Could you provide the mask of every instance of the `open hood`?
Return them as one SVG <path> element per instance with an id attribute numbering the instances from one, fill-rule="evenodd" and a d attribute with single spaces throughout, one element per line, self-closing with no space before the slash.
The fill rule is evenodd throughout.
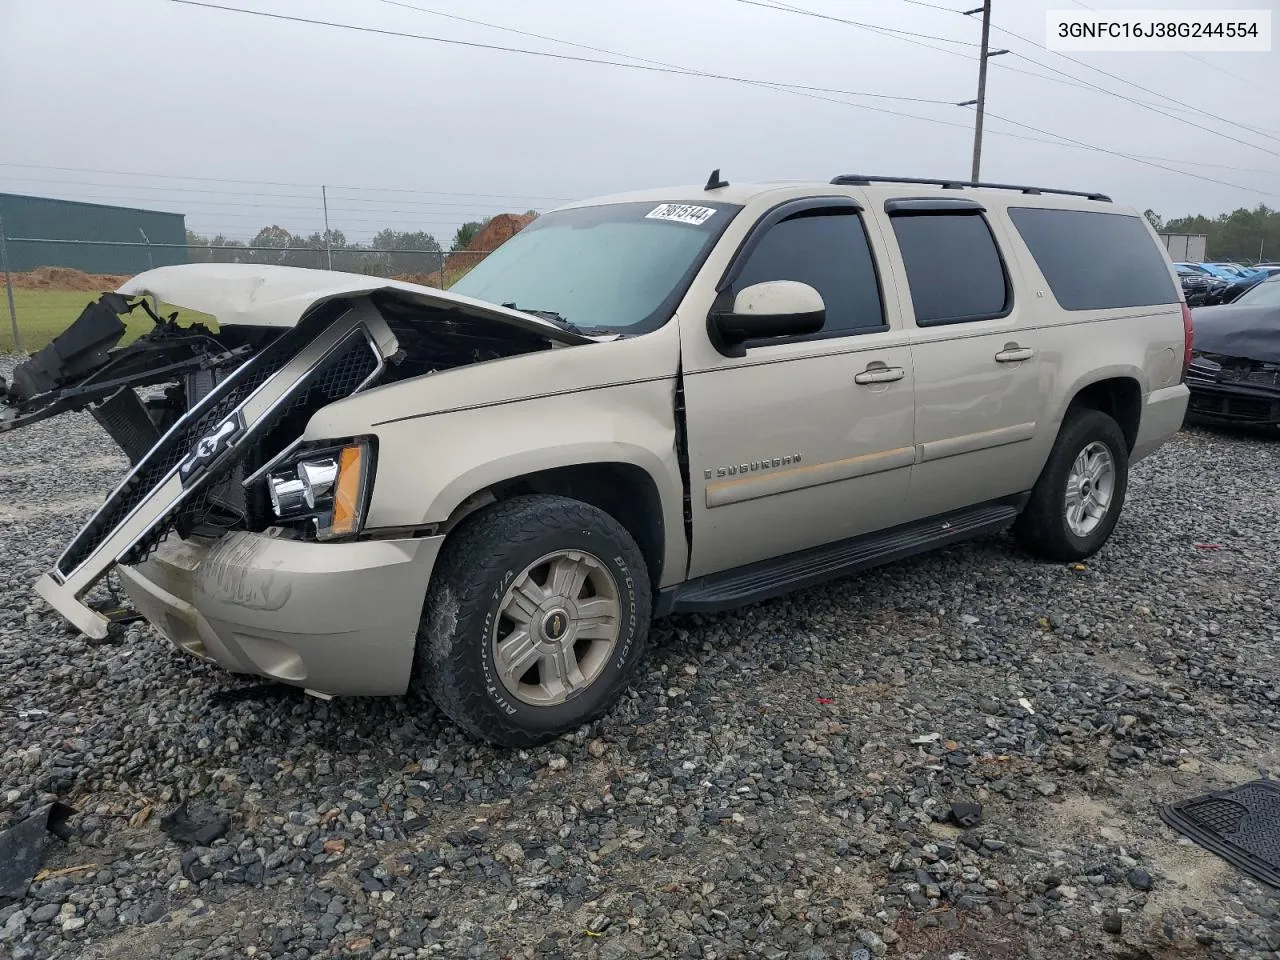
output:
<path id="1" fill-rule="evenodd" d="M 1280 307 L 1240 305 L 1230 304 L 1197 308 L 1193 311 L 1194 347 L 1197 352 L 1252 360 L 1264 363 L 1280 363 Z"/>
<path id="2" fill-rule="evenodd" d="M 165 267 L 142 274 L 90 304 L 53 342 L 14 369 L 11 383 L 0 382 L 0 434 L 65 411 L 87 409 L 128 455 L 133 469 L 80 531 L 37 587 L 38 593 L 89 636 L 105 637 L 108 619 L 84 600 L 85 593 L 118 563 L 139 563 L 174 529 L 181 537 L 218 536 L 232 530 L 264 531 L 272 522 L 264 476 L 302 443 L 307 423 L 318 410 L 377 386 L 513 356 L 597 342 L 541 317 L 421 286 L 379 278 L 297 268 L 218 264 Z M 123 347 L 127 316 L 135 322 L 149 316 L 154 327 Z M 211 315 L 211 323 L 161 315 L 173 306 Z"/>
<path id="3" fill-rule="evenodd" d="M 116 291 L 128 297 L 149 296 L 168 304 L 213 315 L 219 326 L 293 327 L 315 305 L 340 297 L 384 291 L 414 303 L 501 321 L 566 344 L 592 343 L 591 338 L 567 331 L 547 320 L 526 313 L 430 287 L 373 276 L 295 267 L 243 264 L 188 264 L 157 268 L 135 276 Z"/>
<path id="4" fill-rule="evenodd" d="M 0 381 L 0 433 L 70 410 L 89 408 L 113 396 L 123 387 L 137 388 L 173 382 L 195 372 L 230 368 L 285 332 L 293 330 L 332 301 L 377 301 L 417 312 L 426 331 L 483 325 L 490 344 L 503 341 L 554 348 L 592 343 L 600 339 L 569 330 L 545 318 L 437 289 L 378 277 L 291 267 L 241 264 L 193 264 L 164 267 L 144 272 L 85 308 L 54 341 L 14 369 L 11 382 Z M 158 314 L 148 298 L 165 309 L 170 306 L 212 315 L 216 326 L 184 324 Z M 127 332 L 123 317 L 149 315 L 156 326 L 126 346 L 117 346 Z"/>

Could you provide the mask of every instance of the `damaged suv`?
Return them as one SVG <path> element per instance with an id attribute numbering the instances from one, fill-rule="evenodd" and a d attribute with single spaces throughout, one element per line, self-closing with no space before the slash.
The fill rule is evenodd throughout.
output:
<path id="1" fill-rule="evenodd" d="M 1102 196 L 1031 187 L 847 176 L 822 184 L 729 186 L 715 174 L 707 184 L 580 202 L 538 218 L 446 292 L 367 276 L 241 264 L 155 268 L 100 299 L 51 345 L 19 367 L 4 392 L 0 429 L 12 429 L 65 410 L 88 409 L 127 453 L 133 466 L 35 589 L 84 634 L 105 636 L 109 619 L 85 594 L 114 569 L 135 609 L 181 650 L 234 671 L 296 684 L 322 696 L 424 693 L 471 734 L 507 745 L 537 744 L 600 716 L 618 699 L 640 661 L 651 619 L 674 612 L 723 610 L 1010 526 L 1027 550 L 1054 561 L 1081 559 L 1101 548 L 1120 517 L 1129 466 L 1176 432 L 1185 413 L 1192 328 L 1169 259 L 1143 216 Z M 178 326 L 145 298 L 212 314 L 215 326 Z M 129 311 L 150 312 L 155 328 L 131 345 L 118 347 Z"/>

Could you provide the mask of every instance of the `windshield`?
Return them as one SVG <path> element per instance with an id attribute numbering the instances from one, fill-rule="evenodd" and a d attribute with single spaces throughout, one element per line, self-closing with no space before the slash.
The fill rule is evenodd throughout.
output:
<path id="1" fill-rule="evenodd" d="M 1243 294 L 1234 301 L 1233 305 L 1252 306 L 1280 306 L 1280 276 L 1276 276 L 1258 284 Z"/>
<path id="2" fill-rule="evenodd" d="M 588 333 L 642 333 L 657 328 L 667 321 L 707 254 L 740 207 L 726 204 L 690 204 L 645 202 L 612 204 L 563 210 L 543 215 L 502 245 L 450 288 L 452 292 L 521 310 L 553 314 Z"/>

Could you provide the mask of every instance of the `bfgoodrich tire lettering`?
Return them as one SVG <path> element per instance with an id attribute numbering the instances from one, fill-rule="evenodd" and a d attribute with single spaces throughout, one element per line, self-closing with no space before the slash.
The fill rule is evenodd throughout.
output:
<path id="1" fill-rule="evenodd" d="M 1014 527 L 1015 536 L 1029 552 L 1043 559 L 1055 561 L 1081 560 L 1097 552 L 1110 536 L 1120 516 L 1127 487 L 1128 447 L 1123 432 L 1110 416 L 1092 409 L 1080 409 L 1071 413 L 1065 421 L 1028 504 Z M 1075 466 L 1082 456 L 1095 458 L 1096 463 L 1107 462 L 1107 501 L 1105 511 L 1092 523 L 1072 523 L 1068 514 L 1068 481 L 1078 477 L 1085 482 L 1086 495 L 1090 488 L 1087 482 L 1088 471 L 1081 471 Z M 1072 498 L 1081 495 L 1073 486 Z"/>
<path id="2" fill-rule="evenodd" d="M 530 496 L 510 499 L 473 515 L 445 540 L 428 592 L 416 648 L 413 688 L 430 696 L 445 714 L 474 736 L 502 745 L 526 746 L 550 740 L 603 715 L 620 696 L 642 655 L 650 619 L 651 588 L 642 553 L 626 530 L 606 513 L 579 501 L 549 496 Z M 516 589 L 545 566 L 562 560 L 585 568 L 602 595 L 616 599 L 616 633 L 592 670 L 579 673 L 580 684 L 542 681 L 542 656 L 531 674 L 544 685 L 513 682 L 511 663 L 499 663 L 500 633 L 513 626 L 503 602 L 524 597 Z M 536 625 L 538 615 L 554 617 L 561 607 L 548 614 L 540 609 L 528 621 Z M 569 611 L 572 624 L 594 620 Z M 559 568 L 548 566 L 545 576 L 551 578 Z M 543 650 L 549 635 L 538 634 Z M 541 588 L 549 598 L 550 578 Z"/>

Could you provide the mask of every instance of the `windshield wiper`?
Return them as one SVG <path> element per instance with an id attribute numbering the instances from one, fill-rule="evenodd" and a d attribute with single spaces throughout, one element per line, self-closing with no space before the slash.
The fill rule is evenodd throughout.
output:
<path id="1" fill-rule="evenodd" d="M 625 336 L 615 329 L 608 327 L 595 327 L 583 329 L 554 311 L 546 310 L 523 308 L 512 302 L 507 302 L 500 305 L 506 308 L 516 310 L 550 321 L 568 332 L 584 336 L 603 336 L 616 335 L 620 337 Z"/>
<path id="2" fill-rule="evenodd" d="M 548 310 L 534 309 L 522 307 L 513 302 L 504 302 L 501 306 L 535 316 L 554 323 L 568 332 L 585 335 L 580 328 L 557 312 Z"/>

